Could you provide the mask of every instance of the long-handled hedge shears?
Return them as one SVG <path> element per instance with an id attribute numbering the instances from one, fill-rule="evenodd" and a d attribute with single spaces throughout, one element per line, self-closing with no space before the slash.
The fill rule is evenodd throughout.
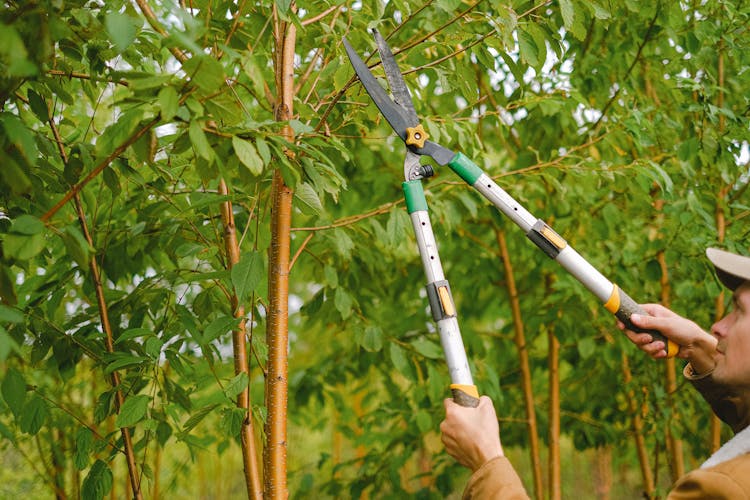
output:
<path id="1" fill-rule="evenodd" d="M 456 173 L 524 231 L 527 237 L 551 258 L 555 260 L 604 303 L 605 308 L 612 313 L 631 330 L 642 331 L 629 320 L 632 314 L 647 314 L 631 297 L 605 277 L 579 254 L 543 220 L 536 218 L 501 188 L 484 172 L 464 154 L 454 152 L 432 141 L 419 120 L 410 95 L 391 50 L 380 34 L 373 30 L 377 46 L 393 98 L 388 97 L 369 69 L 347 41 L 343 40 L 350 61 L 363 86 L 384 117 L 407 146 L 404 168 L 405 180 L 402 185 L 407 207 L 416 236 L 419 251 L 427 279 L 427 293 L 433 317 L 437 324 L 451 379 L 451 388 L 454 400 L 464 406 L 477 406 L 479 396 L 471 375 L 456 316 L 456 311 L 449 284 L 444 275 L 431 225 L 421 180 L 434 174 L 431 167 L 421 165 L 419 159 L 423 155 L 431 156 L 439 166 L 447 165 Z M 656 339 L 664 342 L 668 356 L 674 356 L 679 348 L 657 331 L 647 331 Z"/>

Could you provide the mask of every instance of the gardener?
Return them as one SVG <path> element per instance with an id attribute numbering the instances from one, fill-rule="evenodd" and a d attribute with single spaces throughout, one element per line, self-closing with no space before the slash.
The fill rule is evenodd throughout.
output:
<path id="1" fill-rule="evenodd" d="M 733 292 L 733 307 L 724 318 L 712 325 L 710 335 L 693 322 L 659 305 L 649 304 L 642 306 L 651 316 L 632 315 L 632 322 L 640 328 L 657 330 L 680 346 L 678 356 L 689 361 L 684 370 L 684 375 L 704 397 L 718 417 L 733 429 L 735 436 L 713 455 L 698 469 L 687 474 L 676 483 L 668 498 L 673 500 L 706 498 L 725 499 L 750 498 L 750 365 L 750 258 L 711 248 L 705 252 L 715 268 L 718 279 Z M 483 395 L 477 408 L 464 408 L 449 400 L 445 400 L 446 418 L 440 426 L 447 452 L 463 465 L 472 469 L 473 474 L 464 492 L 464 498 L 528 498 L 520 479 L 504 454 L 499 436 L 498 420 L 491 400 Z M 651 334 L 629 331 L 620 323 L 620 327 L 633 342 L 654 358 L 666 357 L 664 342 L 652 340 Z"/>

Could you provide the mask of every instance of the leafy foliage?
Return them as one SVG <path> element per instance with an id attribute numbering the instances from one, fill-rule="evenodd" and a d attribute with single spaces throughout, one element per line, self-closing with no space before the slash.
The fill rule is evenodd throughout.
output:
<path id="1" fill-rule="evenodd" d="M 527 2 L 397 1 L 327 2 L 295 6 L 293 2 L 150 2 L 154 18 L 129 1 L 8 1 L 0 15 L 0 289 L 1 447 L 21 451 L 47 485 L 102 499 L 125 475 L 117 426 L 131 428 L 144 484 L 166 495 L 195 493 L 182 483 L 207 455 L 235 456 L 242 414 L 235 406 L 236 395 L 249 383 L 255 421 L 264 420 L 263 375 L 268 353 L 263 334 L 267 314 L 270 180 L 277 169 L 295 192 L 290 332 L 290 482 L 293 496 L 441 497 L 460 490 L 467 475 L 443 453 L 437 435 L 448 379 L 422 287 L 424 279 L 399 189 L 402 148 L 354 78 L 340 42 L 343 35 L 361 52 L 375 52 L 367 29 L 376 27 L 388 37 L 432 139 L 471 157 L 533 213 L 545 219 L 593 264 L 640 301 L 657 301 L 668 284 L 673 308 L 708 327 L 714 314 L 709 302 L 720 290 L 703 256 L 704 247 L 717 244 L 747 254 L 748 44 L 748 8 L 741 2 Z M 465 342 L 478 387 L 497 402 L 505 445 L 524 447 L 528 441 L 510 307 L 494 231 L 506 229 L 525 327 L 540 427 L 547 428 L 547 333 L 561 341 L 562 429 L 579 450 L 616 445 L 629 467 L 635 468 L 627 395 L 632 388 L 645 417 L 644 433 L 652 450 L 664 449 L 664 427 L 686 440 L 688 457 L 706 456 L 708 410 L 686 386 L 668 395 L 662 366 L 639 355 L 616 331 L 600 305 L 455 177 L 441 170 L 425 186 L 444 266 L 457 302 Z M 294 120 L 275 122 L 274 19 L 295 23 L 298 31 Z M 249 379 L 233 372 L 230 331 L 237 324 L 229 298 L 234 292 L 247 307 L 253 364 Z M 230 272 L 223 248 L 220 203 L 231 199 L 243 256 Z M 107 348 L 91 260 L 98 266 L 113 333 L 113 350 Z M 626 355 L 636 378 L 626 386 L 620 372 Z M 290 145 L 280 132 L 291 125 L 298 140 Z M 658 257 L 662 252 L 669 270 L 664 285 Z M 168 451 L 172 467 L 160 468 L 158 456 Z M 228 198 L 218 192 L 220 177 L 231 187 Z M 65 469 L 81 476 L 74 485 Z M 118 409 L 116 388 L 125 395 Z"/>

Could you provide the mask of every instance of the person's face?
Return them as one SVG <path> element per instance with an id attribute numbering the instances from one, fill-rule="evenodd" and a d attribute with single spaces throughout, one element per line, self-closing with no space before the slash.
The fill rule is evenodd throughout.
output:
<path id="1" fill-rule="evenodd" d="M 713 376 L 716 381 L 730 385 L 750 387 L 750 282 L 746 281 L 735 290 L 733 297 L 733 306 L 730 312 L 711 327 L 711 332 L 718 340 L 716 357 L 717 363 Z"/>

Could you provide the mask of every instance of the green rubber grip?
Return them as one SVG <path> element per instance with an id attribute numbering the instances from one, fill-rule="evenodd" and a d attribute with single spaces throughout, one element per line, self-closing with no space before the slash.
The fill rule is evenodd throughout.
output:
<path id="1" fill-rule="evenodd" d="M 479 177 L 484 173 L 474 162 L 462 153 L 458 152 L 448 164 L 451 169 L 470 185 L 474 185 Z"/>
<path id="2" fill-rule="evenodd" d="M 402 182 L 402 187 L 407 207 L 408 213 L 411 214 L 417 211 L 427 211 L 428 209 L 421 181 L 417 180 L 410 181 Z"/>

